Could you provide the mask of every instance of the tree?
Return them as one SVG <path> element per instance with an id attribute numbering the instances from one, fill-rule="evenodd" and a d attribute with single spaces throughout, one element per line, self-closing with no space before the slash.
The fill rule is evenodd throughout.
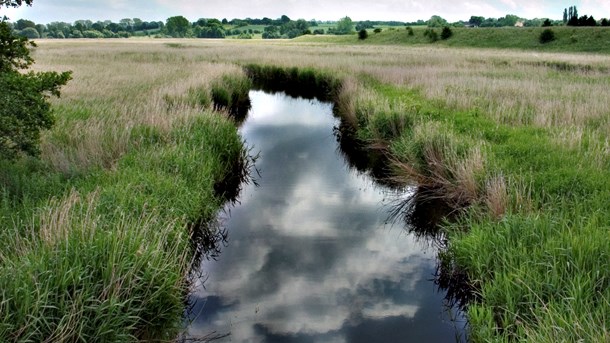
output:
<path id="1" fill-rule="evenodd" d="M 352 34 L 354 25 L 352 20 L 350 17 L 346 16 L 346 17 L 340 19 L 337 25 L 335 32 L 337 34 Z"/>
<path id="2" fill-rule="evenodd" d="M 175 16 L 167 19 L 165 27 L 167 33 L 173 37 L 179 37 L 181 38 L 186 37 L 190 28 L 190 22 L 185 17 L 181 16 Z"/>
<path id="3" fill-rule="evenodd" d="M 32 21 L 23 19 L 20 19 L 15 23 L 14 28 L 17 30 L 23 30 L 26 28 L 35 28 L 36 24 Z"/>
<path id="4" fill-rule="evenodd" d="M 366 29 L 361 29 L 358 33 L 358 38 L 361 40 L 366 40 L 364 39 L 368 38 L 368 33 Z"/>
<path id="5" fill-rule="evenodd" d="M 32 64 L 33 60 L 30 55 L 29 46 L 34 48 L 35 44 L 24 37 L 18 37 L 14 35 L 6 20 L 2 19 L 0 23 L 0 158 L 15 158 L 21 154 L 37 155 L 39 151 L 40 131 L 51 127 L 54 121 L 48 100 L 49 95 L 60 96 L 60 87 L 66 84 L 71 77 L 71 72 L 58 73 L 54 72 L 21 72 Z M 22 4 L 31 5 L 32 0 L 0 0 L 0 7 L 17 7 Z"/>
<path id="6" fill-rule="evenodd" d="M 548 19 L 545 19 L 542 25 L 542 27 L 550 27 L 552 26 L 552 22 L 547 18 Z"/>
<path id="7" fill-rule="evenodd" d="M 39 33 L 36 29 L 31 27 L 27 27 L 19 32 L 19 35 L 25 37 L 29 39 L 36 39 L 40 38 L 40 34 Z"/>
<path id="8" fill-rule="evenodd" d="M 446 26 L 444 26 L 442 31 L 440 37 L 442 40 L 446 40 L 452 37 L 453 33 L 450 27 Z"/>
<path id="9" fill-rule="evenodd" d="M 446 20 L 443 18 L 437 15 L 433 15 L 427 22 L 427 26 L 430 27 L 442 27 L 447 25 L 448 24 Z"/>
<path id="10" fill-rule="evenodd" d="M 568 8 L 568 18 L 567 25 L 570 26 L 578 26 L 578 20 L 579 22 L 578 16 L 578 12 L 576 6 L 572 6 Z"/>
<path id="11" fill-rule="evenodd" d="M 568 13 L 567 8 L 564 8 L 563 17 L 563 23 L 566 24 L 567 24 L 568 20 Z"/>
<path id="12" fill-rule="evenodd" d="M 600 25 L 604 27 L 610 26 L 610 21 L 608 19 L 604 18 L 601 21 Z"/>
<path id="13" fill-rule="evenodd" d="M 505 17 L 501 18 L 498 19 L 499 25 L 500 26 L 515 26 L 515 24 L 519 21 L 519 17 L 515 15 L 509 14 L 508 13 Z"/>
<path id="14" fill-rule="evenodd" d="M 485 18 L 481 16 L 471 16 L 469 20 L 469 24 L 473 25 L 474 26 L 482 26 L 480 25 L 484 22 Z"/>

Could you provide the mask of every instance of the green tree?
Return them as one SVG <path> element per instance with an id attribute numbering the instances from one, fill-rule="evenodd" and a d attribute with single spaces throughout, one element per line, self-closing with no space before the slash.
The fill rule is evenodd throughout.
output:
<path id="1" fill-rule="evenodd" d="M 368 38 L 368 33 L 366 29 L 361 29 L 358 33 L 358 38 L 361 40 L 366 40 L 364 39 Z"/>
<path id="2" fill-rule="evenodd" d="M 480 25 L 484 22 L 485 18 L 481 16 L 471 16 L 469 20 L 469 24 L 473 25 L 474 26 L 482 26 Z"/>
<path id="3" fill-rule="evenodd" d="M 433 15 L 427 22 L 427 26 L 430 27 L 443 27 L 448 25 L 448 22 L 443 18 L 437 15 Z"/>
<path id="4" fill-rule="evenodd" d="M 167 19 L 166 23 L 165 28 L 168 34 L 173 37 L 177 37 L 182 38 L 188 36 L 189 31 L 190 27 L 190 22 L 185 17 L 181 16 L 175 16 Z"/>
<path id="5" fill-rule="evenodd" d="M 40 34 L 39 33 L 36 29 L 31 27 L 27 27 L 19 32 L 19 35 L 25 37 L 29 39 L 36 39 L 40 38 Z"/>
<path id="6" fill-rule="evenodd" d="M 20 19 L 14 24 L 14 28 L 17 30 L 23 30 L 26 28 L 35 28 L 36 24 L 32 21 L 24 19 Z"/>
<path id="7" fill-rule="evenodd" d="M 351 34 L 353 31 L 354 25 L 352 20 L 350 17 L 346 16 L 346 17 L 340 19 L 338 23 L 337 22 L 337 27 L 335 31 L 336 34 Z"/>
<path id="8" fill-rule="evenodd" d="M 30 55 L 29 47 L 36 46 L 25 37 L 18 37 L 14 35 L 6 20 L 2 19 L 0 23 L 0 158 L 15 158 L 21 153 L 35 155 L 39 153 L 40 130 L 52 127 L 54 121 L 48 100 L 49 95 L 59 96 L 61 86 L 66 84 L 71 77 L 71 72 L 58 73 L 54 72 L 22 72 L 34 62 Z M 22 4 L 31 5 L 32 0 L 0 0 L 0 7 L 17 7 Z"/>

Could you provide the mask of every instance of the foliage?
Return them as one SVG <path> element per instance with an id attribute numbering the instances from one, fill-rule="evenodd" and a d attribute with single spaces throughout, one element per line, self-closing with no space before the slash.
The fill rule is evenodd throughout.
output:
<path id="1" fill-rule="evenodd" d="M 0 7 L 4 6 L 9 7 L 18 7 L 24 4 L 31 6 L 33 2 L 33 0 L 0 0 Z"/>
<path id="2" fill-rule="evenodd" d="M 165 29 L 168 35 L 179 38 L 187 37 L 189 33 L 190 29 L 190 22 L 185 17 L 181 16 L 175 16 L 167 19 L 166 26 L 165 24 Z"/>
<path id="3" fill-rule="evenodd" d="M 39 33 L 36 29 L 31 27 L 27 27 L 19 32 L 19 35 L 25 37 L 29 39 L 36 39 L 40 38 L 40 34 Z"/>
<path id="4" fill-rule="evenodd" d="M 54 72 L 22 73 L 19 69 L 27 69 L 33 62 L 29 52 L 28 46 L 35 46 L 34 42 L 29 42 L 27 38 L 14 36 L 6 21 L 0 21 L 0 150 L 0 157 L 7 158 L 15 158 L 21 153 L 35 155 L 39 153 L 40 130 L 49 128 L 54 124 L 54 119 L 51 113 L 50 105 L 47 101 L 49 95 L 60 96 L 59 87 L 65 85 L 70 78 L 70 72 L 58 73 Z M 6 5 L 15 6 L 20 4 L 11 2 Z M 32 28 L 25 28 L 32 30 L 37 31 Z"/>
<path id="5" fill-rule="evenodd" d="M 340 19 L 337 24 L 335 31 L 334 29 L 334 34 L 342 35 L 349 34 L 353 33 L 354 26 L 353 22 L 350 17 L 346 16 L 346 17 Z"/>
<path id="6" fill-rule="evenodd" d="M 450 27 L 446 26 L 444 26 L 442 31 L 440 37 L 442 40 L 446 40 L 453 36 L 453 32 Z"/>
<path id="7" fill-rule="evenodd" d="M 414 32 L 412 27 L 411 26 L 407 26 L 406 29 L 408 33 L 408 36 L 414 36 Z"/>
<path id="8" fill-rule="evenodd" d="M 443 18 L 437 15 L 433 15 L 427 22 L 427 26 L 430 27 L 442 27 L 448 25 L 448 22 Z"/>
<path id="9" fill-rule="evenodd" d="M 554 31 L 550 29 L 546 29 L 540 33 L 539 42 L 542 44 L 548 43 L 555 40 L 556 39 Z"/>
<path id="10" fill-rule="evenodd" d="M 376 28 L 372 31 L 377 34 L 377 33 L 381 33 L 382 32 L 382 28 Z"/>
<path id="11" fill-rule="evenodd" d="M 485 19 L 484 17 L 480 16 L 471 16 L 469 20 L 469 24 L 473 25 L 474 26 L 481 26 Z"/>
<path id="12" fill-rule="evenodd" d="M 429 42 L 433 43 L 439 40 L 438 33 L 433 29 L 428 28 L 424 31 L 423 36 L 426 37 L 427 37 Z"/>
<path id="13" fill-rule="evenodd" d="M 368 33 L 366 29 L 361 29 L 358 33 L 358 38 L 361 40 L 366 40 L 364 39 L 368 38 Z"/>

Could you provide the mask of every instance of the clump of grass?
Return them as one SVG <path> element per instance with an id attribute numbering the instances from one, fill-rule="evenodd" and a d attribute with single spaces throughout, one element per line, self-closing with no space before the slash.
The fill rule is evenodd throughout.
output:
<path id="1" fill-rule="evenodd" d="M 484 168 L 484 160 L 481 149 L 477 147 L 471 142 L 452 133 L 451 129 L 439 123 L 431 122 L 420 124 L 414 127 L 413 132 L 402 135 L 392 144 L 391 151 L 394 158 L 394 167 L 396 178 L 421 185 L 429 189 L 429 196 L 441 198 L 449 202 L 454 209 L 463 209 L 479 200 L 481 189 L 478 179 Z"/>
<path id="2" fill-rule="evenodd" d="M 175 222 L 159 223 L 159 218 L 153 211 L 140 216 L 123 215 L 110 223 L 97 216 L 97 193 L 84 197 L 72 191 L 66 198 L 53 200 L 41 211 L 40 224 L 30 227 L 32 236 L 13 242 L 18 249 L 4 255 L 0 276 L 2 291 L 0 305 L 0 338 L 9 341 L 48 341 L 63 342 L 84 340 L 125 341 L 152 339 L 172 339 L 180 327 L 180 317 L 183 310 L 182 292 L 188 257 L 187 240 L 175 234 L 185 229 Z"/>
<path id="3" fill-rule="evenodd" d="M 242 74 L 243 75 L 225 75 L 211 85 L 211 95 L 215 110 L 226 110 L 231 114 L 240 118 L 244 118 L 250 108 L 250 100 L 248 95 L 251 88 L 252 88 L 252 84 L 249 78 Z"/>

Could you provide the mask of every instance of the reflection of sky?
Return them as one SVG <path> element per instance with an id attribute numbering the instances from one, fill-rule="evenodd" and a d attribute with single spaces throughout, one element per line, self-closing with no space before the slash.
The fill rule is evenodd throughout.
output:
<path id="1" fill-rule="evenodd" d="M 383 192 L 367 177 L 349 170 L 337 152 L 332 128 L 335 123 L 330 106 L 313 101 L 292 99 L 285 96 L 251 92 L 252 108 L 241 134 L 262 155 L 256 164 L 261 173 L 258 187 L 247 187 L 242 194 L 241 204 L 232 209 L 226 224 L 229 230 L 229 246 L 224 249 L 218 261 L 204 262 L 202 267 L 208 276 L 204 286 L 194 293 L 196 318 L 189 333 L 198 337 L 213 332 L 231 334 L 226 341 L 245 342 L 353 342 L 422 340 L 429 341 L 454 341 L 454 328 L 443 321 L 442 295 L 437 294 L 431 279 L 435 263 L 434 251 L 427 251 L 401 230 L 384 225 L 387 213 L 383 208 Z"/>

